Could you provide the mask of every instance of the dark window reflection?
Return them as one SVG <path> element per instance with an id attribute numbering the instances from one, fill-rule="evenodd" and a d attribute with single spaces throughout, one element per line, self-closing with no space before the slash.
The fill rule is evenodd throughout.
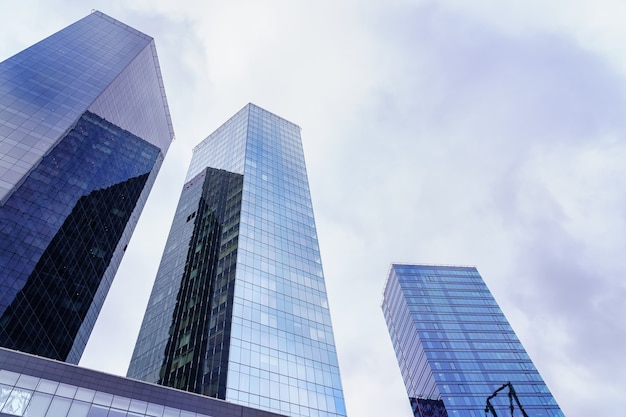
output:
<path id="1" fill-rule="evenodd" d="M 103 291 L 97 291 L 160 152 L 158 148 L 123 130 L 92 113 L 85 112 L 74 127 L 42 161 L 0 210 L 0 345 L 54 359 L 65 360 L 74 343 L 94 297 L 104 298 L 108 289 L 109 281 Z M 87 339 L 88 334 L 79 336 Z"/>
<path id="2" fill-rule="evenodd" d="M 226 381 L 229 345 L 222 342 L 229 339 L 230 333 L 234 287 L 243 176 L 218 169 L 208 168 L 185 188 L 180 200 L 180 205 L 190 207 L 185 223 L 193 221 L 193 232 L 189 241 L 184 273 L 181 281 L 160 376 L 160 384 L 224 399 L 226 394 Z M 191 205 L 192 201 L 197 201 L 197 205 Z"/>

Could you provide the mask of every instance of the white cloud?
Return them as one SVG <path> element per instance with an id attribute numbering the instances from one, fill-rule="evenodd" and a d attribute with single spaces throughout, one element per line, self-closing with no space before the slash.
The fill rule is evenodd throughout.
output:
<path id="1" fill-rule="evenodd" d="M 109 372 L 124 373 L 193 146 L 250 100 L 301 125 L 349 415 L 411 415 L 379 307 L 383 284 L 391 261 L 477 265 L 568 417 L 611 414 L 625 405 L 626 374 L 615 367 L 626 347 L 624 317 L 624 212 L 626 177 L 623 166 L 626 55 L 623 51 L 625 7 L 622 2 L 608 0 L 591 3 L 580 1 L 466 1 L 320 2 L 301 4 L 286 1 L 210 3 L 206 2 L 137 1 L 94 4 L 103 11 L 155 37 L 177 135 L 129 249 L 84 362 Z M 2 59 L 90 12 L 70 2 L 57 2 L 0 4 L 0 23 L 7 41 L 0 44 Z"/>

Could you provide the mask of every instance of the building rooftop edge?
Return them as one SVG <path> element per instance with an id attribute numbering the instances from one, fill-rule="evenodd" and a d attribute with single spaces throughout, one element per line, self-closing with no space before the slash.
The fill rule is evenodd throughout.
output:
<path id="1" fill-rule="evenodd" d="M 192 150 L 192 152 L 196 152 L 196 150 L 204 145 L 209 139 L 223 128 L 230 122 L 237 117 L 243 112 L 248 110 L 248 112 L 250 108 L 255 108 L 274 117 L 291 125 L 294 126 L 301 131 L 301 127 L 297 124 L 286 119 L 251 102 L 249 102 L 245 105 L 225 121 L 216 128 L 207 136 L 198 143 Z"/>
<path id="2" fill-rule="evenodd" d="M 476 265 L 470 265 L 448 264 L 437 264 L 425 263 L 403 262 L 393 262 L 390 264 L 390 268 L 391 268 L 396 265 L 401 266 L 405 266 L 428 267 L 444 267 L 465 268 L 476 268 Z"/>
<path id="3" fill-rule="evenodd" d="M 96 9 L 92 9 L 90 14 L 94 14 L 108 21 L 126 29 L 127 30 L 137 35 L 146 39 L 153 40 L 153 37 L 150 36 L 136 29 L 131 26 L 104 13 Z"/>
<path id="4" fill-rule="evenodd" d="M 418 263 L 406 262 L 391 262 L 391 263 L 388 269 L 387 275 L 385 279 L 381 293 L 381 308 L 384 303 L 384 298 L 385 292 L 389 282 L 391 276 L 391 272 L 395 266 L 408 266 L 421 267 L 425 267 L 456 268 L 472 268 L 477 269 L 476 265 L 461 265 L 439 264 Z"/>

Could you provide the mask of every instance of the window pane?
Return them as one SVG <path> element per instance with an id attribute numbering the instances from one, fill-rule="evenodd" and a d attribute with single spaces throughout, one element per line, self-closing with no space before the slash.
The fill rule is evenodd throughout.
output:
<path id="1" fill-rule="evenodd" d="M 75 394 L 75 399 L 88 402 L 92 402 L 94 398 L 95 392 L 94 390 L 83 388 L 78 388 L 76 395 Z"/>
<path id="2" fill-rule="evenodd" d="M 164 412 L 164 406 L 152 403 L 148 403 L 148 406 L 146 414 L 151 417 L 162 417 Z"/>
<path id="3" fill-rule="evenodd" d="M 106 407 L 95 405 L 92 404 L 88 415 L 90 417 L 107 417 L 109 409 L 110 408 Z"/>
<path id="4" fill-rule="evenodd" d="M 110 409 L 108 416 L 109 417 L 126 417 L 127 415 L 126 411 L 119 410 L 115 409 Z"/>
<path id="5" fill-rule="evenodd" d="M 52 395 L 36 392 L 35 392 L 26 411 L 25 416 L 28 417 L 43 417 L 45 416 L 52 399 Z"/>
<path id="6" fill-rule="evenodd" d="M 76 392 L 77 388 L 78 387 L 66 384 L 61 383 L 58 388 L 55 395 L 69 398 L 73 398 Z"/>
<path id="7" fill-rule="evenodd" d="M 41 379 L 37 388 L 37 392 L 38 391 L 50 394 L 54 394 L 59 384 L 60 383 L 44 379 Z"/>
<path id="8" fill-rule="evenodd" d="M 12 386 L 0 385 L 0 410 L 4 405 L 5 403 L 8 399 L 12 390 Z"/>
<path id="9" fill-rule="evenodd" d="M 174 409 L 169 407 L 165 407 L 164 413 L 163 416 L 166 417 L 179 417 L 180 413 L 178 409 Z"/>
<path id="10" fill-rule="evenodd" d="M 97 404 L 109 407 L 111 406 L 112 398 L 113 400 L 113 395 L 97 391 L 95 395 L 93 402 Z"/>
<path id="11" fill-rule="evenodd" d="M 31 390 L 35 389 L 39 381 L 39 378 L 27 375 L 21 375 L 17 383 L 16 384 L 17 387 L 24 388 Z"/>
<path id="12" fill-rule="evenodd" d="M 49 416 L 60 417 L 66 417 L 71 403 L 70 399 L 59 397 L 54 397 L 50 406 L 48 413 Z"/>
<path id="13" fill-rule="evenodd" d="M 115 395 L 112 402 L 112 407 L 123 410 L 128 410 L 130 403 L 130 399 L 125 397 Z"/>
<path id="14" fill-rule="evenodd" d="M 32 395 L 32 391 L 28 391 L 16 388 L 12 392 L 2 409 L 2 412 L 12 415 L 23 416 L 29 401 Z"/>
<path id="15" fill-rule="evenodd" d="M 90 409 L 90 404 L 80 401 L 74 401 L 72 404 L 68 414 L 68 417 L 87 417 Z"/>
<path id="16" fill-rule="evenodd" d="M 9 371 L 4 370 L 0 370 L 0 383 L 1 383 L 13 386 L 17 381 L 20 374 L 19 374 Z"/>

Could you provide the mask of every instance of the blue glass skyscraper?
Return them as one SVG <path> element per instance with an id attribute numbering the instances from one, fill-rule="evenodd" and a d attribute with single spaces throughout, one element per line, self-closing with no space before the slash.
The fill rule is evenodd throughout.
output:
<path id="1" fill-rule="evenodd" d="M 128 371 L 129 377 L 179 388 L 241 404 L 287 415 L 324 417 L 345 416 L 345 409 L 300 134 L 298 126 L 250 103 L 196 147 Z"/>
<path id="2" fill-rule="evenodd" d="M 561 410 L 476 269 L 472 267 L 392 264 L 385 288 L 382 308 L 411 404 L 416 417 L 482 417 L 486 415 L 486 400 L 499 388 L 510 382 L 523 408 L 529 417 L 563 417 Z M 490 400 L 499 416 L 510 415 L 510 404 L 508 394 L 511 390 L 507 387 Z M 522 415 L 515 400 L 516 415 Z"/>
<path id="3" fill-rule="evenodd" d="M 0 68 L 0 346 L 77 364 L 173 135 L 170 117 L 153 40 L 148 36 L 99 12 L 93 13 L 1 63 Z"/>

